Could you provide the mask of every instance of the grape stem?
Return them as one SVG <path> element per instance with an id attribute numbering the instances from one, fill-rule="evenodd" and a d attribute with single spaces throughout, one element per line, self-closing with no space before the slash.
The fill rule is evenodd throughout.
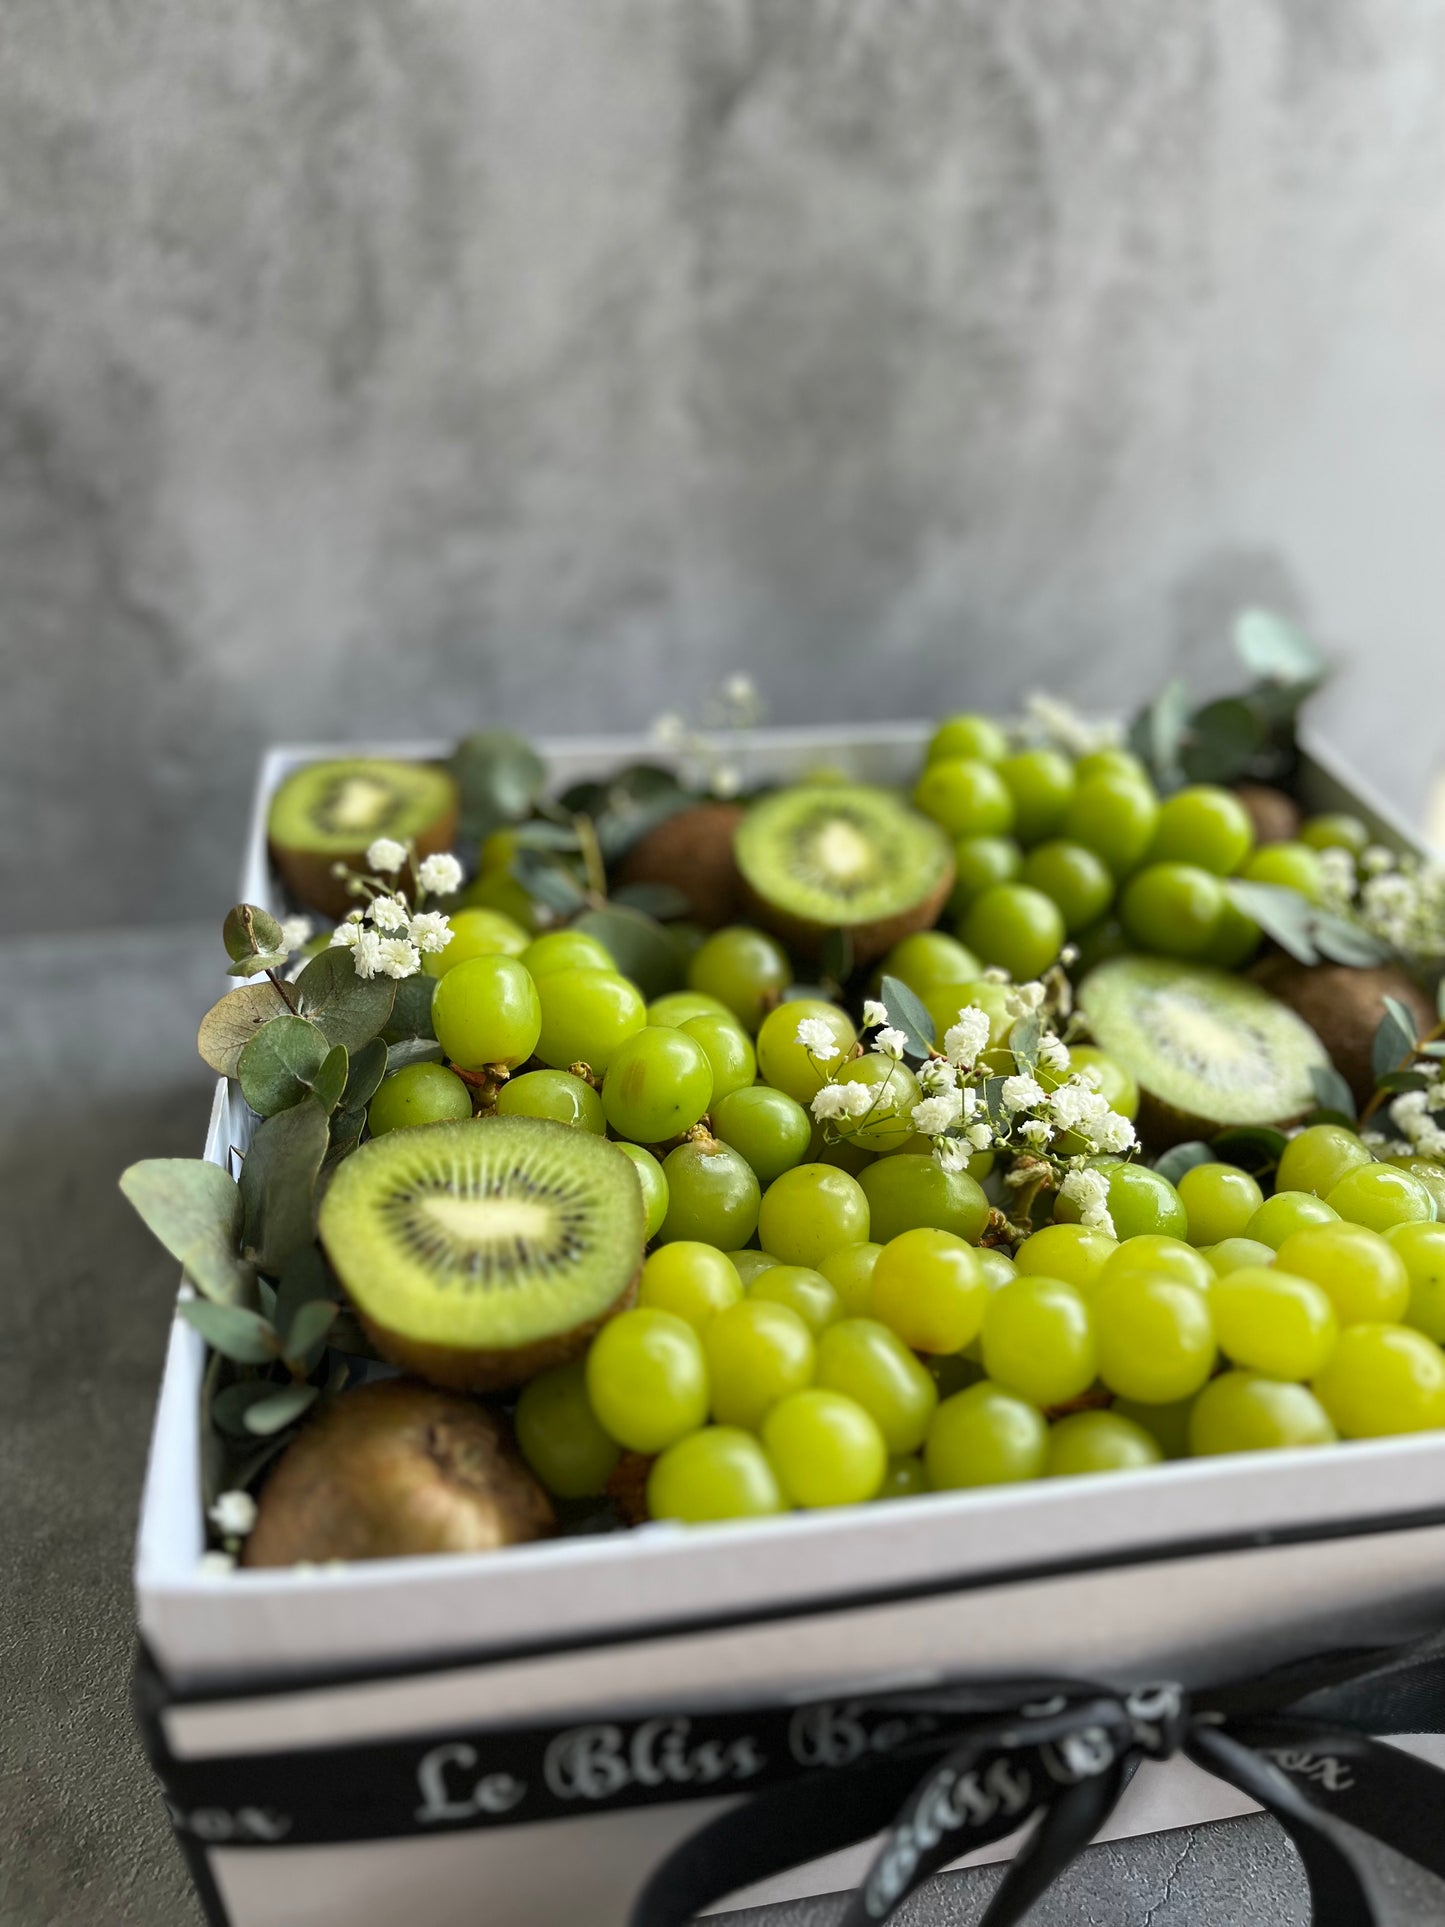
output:
<path id="1" fill-rule="evenodd" d="M 1417 1041 L 1386 1075 L 1408 1069 L 1420 1051 L 1422 1045 L 1439 1040 L 1445 1033 L 1445 1018 L 1424 1037 Z M 1378 1085 L 1358 1120 L 1357 1129 L 1363 1129 L 1375 1115 L 1386 1099 L 1398 1094 L 1387 1090 L 1382 1084 Z"/>

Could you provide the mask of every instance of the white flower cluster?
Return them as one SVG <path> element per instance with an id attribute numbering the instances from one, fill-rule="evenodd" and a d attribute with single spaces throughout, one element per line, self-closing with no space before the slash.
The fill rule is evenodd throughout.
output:
<path id="1" fill-rule="evenodd" d="M 670 754 L 680 766 L 685 780 L 708 790 L 712 796 L 725 800 L 735 797 L 742 788 L 743 774 L 706 730 L 741 730 L 762 722 L 766 708 L 752 679 L 742 672 L 726 676 L 704 705 L 703 729 L 696 728 L 679 712 L 667 712 L 655 718 L 649 734 L 658 748 Z"/>
<path id="2" fill-rule="evenodd" d="M 1445 867 L 1408 857 L 1400 860 L 1389 850 L 1377 844 L 1364 850 L 1357 861 L 1345 848 L 1329 848 L 1320 852 L 1323 907 L 1356 922 L 1369 934 L 1404 956 L 1434 962 L 1445 956 Z"/>
<path id="3" fill-rule="evenodd" d="M 439 911 L 413 913 L 403 896 L 375 897 L 365 909 L 356 909 L 332 931 L 331 946 L 350 948 L 357 977 L 368 979 L 381 975 L 403 980 L 420 972 L 422 955 L 441 952 L 454 937 L 448 917 Z"/>
<path id="4" fill-rule="evenodd" d="M 1425 1089 L 1408 1091 L 1396 1098 L 1390 1107 L 1390 1117 L 1411 1151 L 1421 1157 L 1445 1160 L 1445 1130 L 1440 1127 L 1435 1114 L 1445 1111 L 1445 1081 L 1436 1081 Z"/>
<path id="5" fill-rule="evenodd" d="M 223 1536 L 230 1538 L 246 1536 L 254 1526 L 258 1511 L 255 1499 L 244 1490 L 232 1489 L 220 1493 L 209 1509 L 209 1517 Z"/>
<path id="6" fill-rule="evenodd" d="M 796 1031 L 796 1040 L 811 1057 L 821 1063 L 830 1062 L 840 1056 L 840 1048 L 829 1024 L 821 1018 L 804 1018 L 799 1021 Z"/>
<path id="7" fill-rule="evenodd" d="M 1080 1222 L 1085 1228 L 1098 1231 L 1111 1238 L 1116 1235 L 1115 1226 L 1108 1209 L 1108 1181 L 1103 1172 L 1087 1166 L 1080 1166 L 1069 1170 L 1060 1187 L 1060 1195 L 1076 1205 L 1080 1212 Z"/>
<path id="8" fill-rule="evenodd" d="M 811 1108 L 814 1118 L 819 1121 L 860 1120 L 874 1107 L 878 1092 L 861 1082 L 839 1083 L 831 1082 L 823 1085 L 813 1099 Z"/>

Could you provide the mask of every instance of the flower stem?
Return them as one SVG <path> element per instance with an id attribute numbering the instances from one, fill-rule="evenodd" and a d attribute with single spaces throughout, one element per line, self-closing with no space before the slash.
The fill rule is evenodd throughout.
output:
<path id="1" fill-rule="evenodd" d="M 1418 1054 L 1422 1045 L 1438 1040 L 1445 1034 L 1445 1018 L 1424 1037 L 1418 1041 L 1391 1069 L 1391 1073 L 1408 1069 Z M 1386 1099 L 1398 1095 L 1378 1085 L 1357 1122 L 1357 1130 L 1363 1129 L 1375 1115 Z"/>

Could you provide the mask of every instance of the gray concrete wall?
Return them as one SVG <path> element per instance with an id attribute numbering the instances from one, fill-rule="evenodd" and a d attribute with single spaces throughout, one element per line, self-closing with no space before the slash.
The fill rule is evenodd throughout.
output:
<path id="1" fill-rule="evenodd" d="M 0 811 L 0 930 L 203 916 L 225 904 L 254 756 L 267 737 L 638 723 L 738 667 L 760 676 L 779 720 L 901 713 L 1007 700 L 1043 681 L 1092 703 L 1131 702 L 1175 662 L 1218 680 L 1224 615 L 1243 596 L 1296 610 L 1351 659 L 1329 706 L 1333 734 L 1413 806 L 1445 733 L 1437 677 L 1445 622 L 1445 9 L 1427 0 L 1008 0 L 0 0 Z"/>

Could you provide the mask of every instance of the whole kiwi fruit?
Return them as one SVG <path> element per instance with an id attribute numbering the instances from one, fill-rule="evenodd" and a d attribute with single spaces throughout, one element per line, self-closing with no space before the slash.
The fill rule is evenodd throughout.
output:
<path id="1" fill-rule="evenodd" d="M 501 1415 L 480 1403 L 401 1377 L 362 1385 L 331 1400 L 288 1448 L 262 1488 L 256 1523 L 245 1543 L 243 1565 L 254 1568 L 289 1566 L 301 1561 L 355 1560 L 450 1552 L 481 1552 L 548 1536 L 556 1524 L 550 1501 L 521 1459 Z"/>
<path id="2" fill-rule="evenodd" d="M 1234 785 L 1234 793 L 1244 806 L 1252 821 L 1257 845 L 1296 840 L 1303 821 L 1303 812 L 1295 800 L 1283 791 L 1271 785 L 1245 782 Z"/>
<path id="3" fill-rule="evenodd" d="M 1320 1038 L 1361 1106 L 1367 1103 L 1375 1088 L 1370 1048 L 1384 1013 L 1384 996 L 1394 996 L 1412 1012 L 1421 1035 L 1429 1034 L 1437 1020 L 1433 1004 L 1416 982 L 1395 965 L 1358 967 L 1329 963 L 1306 965 L 1279 953 L 1262 961 L 1250 974 L 1276 998 L 1297 1012 Z"/>
<path id="4" fill-rule="evenodd" d="M 745 897 L 734 854 L 734 835 L 745 813 L 740 805 L 711 801 L 678 812 L 653 828 L 634 845 L 618 868 L 616 882 L 622 886 L 650 882 L 674 888 L 687 898 L 691 919 L 710 930 L 739 921 Z"/>

